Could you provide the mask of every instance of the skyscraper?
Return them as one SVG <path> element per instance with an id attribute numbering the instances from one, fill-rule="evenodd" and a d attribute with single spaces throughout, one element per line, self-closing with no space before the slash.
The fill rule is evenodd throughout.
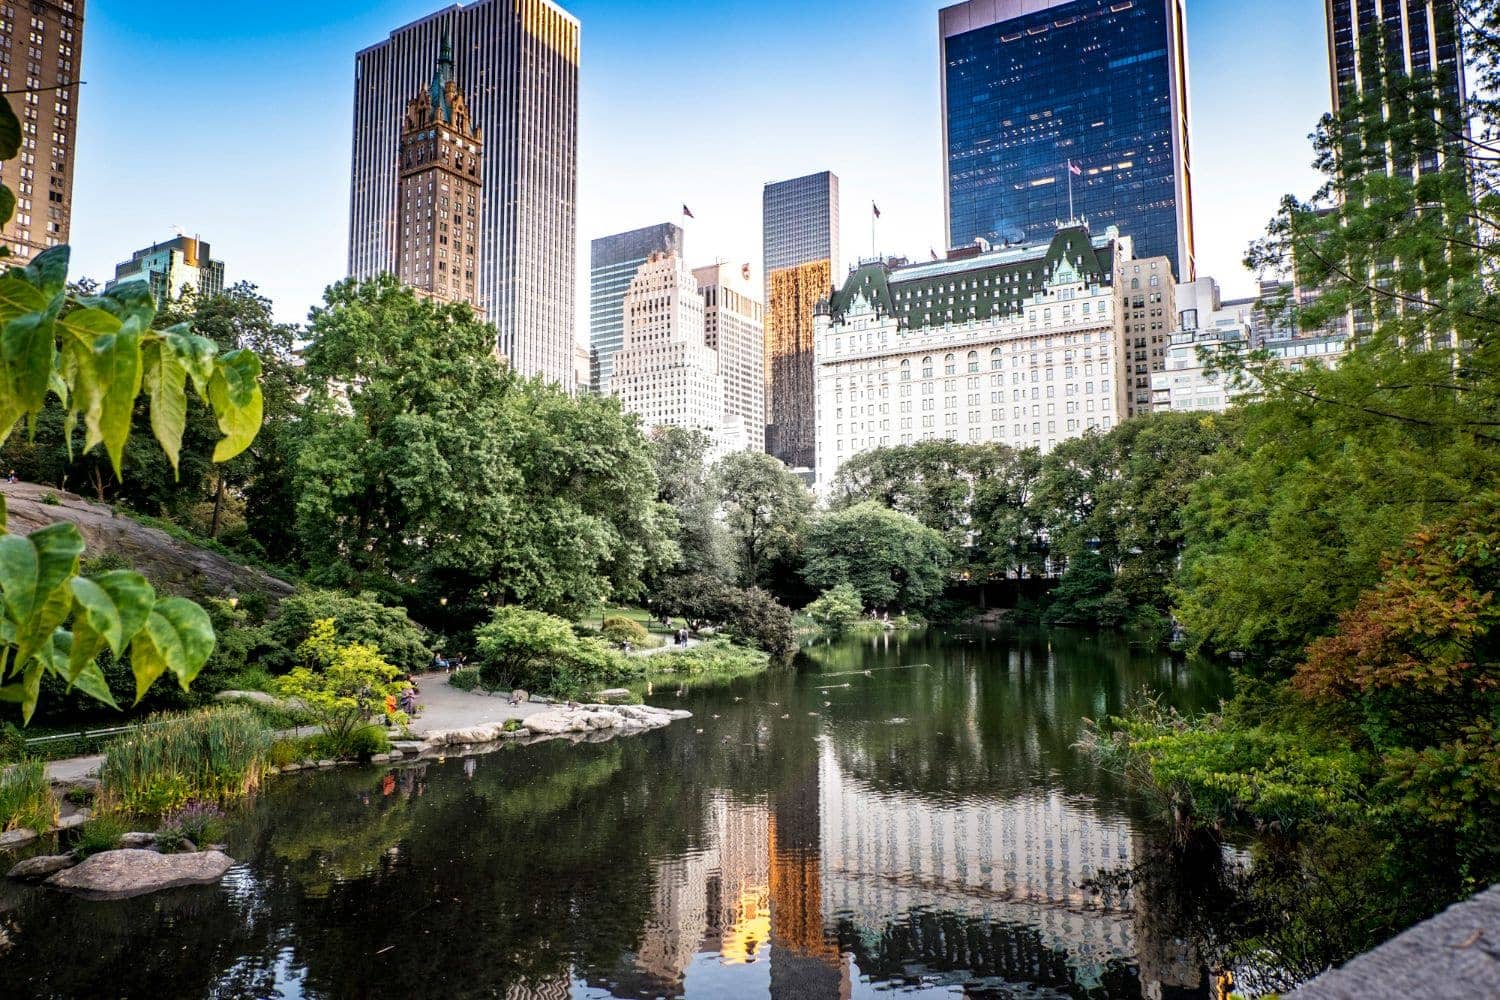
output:
<path id="1" fill-rule="evenodd" d="M 656 253 L 669 253 L 683 257 L 683 230 L 673 223 L 663 223 L 596 239 L 591 242 L 589 341 L 591 357 L 589 384 L 593 391 L 605 394 L 610 392 L 609 381 L 613 371 L 613 357 L 623 343 L 623 306 L 625 295 L 640 266 Z"/>
<path id="2" fill-rule="evenodd" d="M 445 36 L 429 87 L 408 102 L 402 129 L 400 148 L 398 218 L 401 231 L 397 274 L 402 282 L 422 294 L 442 301 L 463 302 L 480 307 L 476 281 L 476 249 L 482 230 L 477 228 L 483 204 L 481 177 L 483 135 L 473 122 L 463 94 L 455 82 L 453 54 L 449 40 Z"/>
<path id="3" fill-rule="evenodd" d="M 839 263 L 839 185 L 837 176 L 828 171 L 765 185 L 763 193 L 763 247 L 766 293 L 765 382 L 767 450 L 790 466 L 812 468 L 814 458 L 813 385 L 813 305 L 829 291 Z"/>
<path id="4" fill-rule="evenodd" d="M 1061 219 L 1084 218 L 1096 232 L 1114 224 L 1133 239 L 1140 256 L 1167 255 L 1176 278 L 1190 281 L 1195 271 L 1188 113 L 1185 26 L 1181 0 L 972 0 L 940 10 L 946 208 L 949 245 L 966 245 L 980 237 L 992 243 L 1046 240 Z"/>
<path id="5" fill-rule="evenodd" d="M 474 109 L 473 124 L 489 143 L 481 169 L 483 198 L 475 253 L 478 298 L 487 318 L 497 326 L 499 348 L 516 370 L 571 386 L 574 379 L 574 343 L 579 22 L 549 0 L 474 0 L 452 5 L 392 32 L 389 38 L 356 54 L 349 271 L 356 278 L 397 271 L 400 137 L 407 100 L 428 85 L 444 37 L 452 40 L 454 82 Z"/>
<path id="6" fill-rule="evenodd" d="M 69 242 L 79 89 L 78 76 L 81 59 L 84 0 L 56 0 L 26 4 L 7 3 L 0 7 L 0 83 L 0 90 L 12 91 L 11 105 L 20 122 L 24 141 L 17 157 L 0 165 L 0 179 L 17 198 L 13 215 L 0 232 L 0 238 L 20 264 L 49 247 Z"/>
<path id="7" fill-rule="evenodd" d="M 1461 40 L 1455 0 L 1326 0 L 1332 102 L 1335 112 L 1386 72 L 1407 76 L 1436 75 L 1441 89 L 1443 113 L 1449 117 L 1455 137 L 1465 128 L 1462 109 L 1465 101 Z M 1431 171 L 1438 165 L 1441 149 L 1424 151 L 1413 160 L 1409 150 L 1392 151 L 1396 163 L 1410 162 L 1420 171 Z"/>
<path id="8" fill-rule="evenodd" d="M 195 237 L 178 236 L 173 239 L 133 252 L 131 259 L 116 266 L 114 279 L 106 284 L 108 288 L 125 281 L 138 280 L 148 282 L 159 307 L 179 296 L 185 287 L 202 296 L 214 295 L 223 292 L 225 279 L 224 261 L 212 259 L 210 244 Z"/>
<path id="9" fill-rule="evenodd" d="M 720 262 L 694 269 L 693 273 L 704 301 L 705 342 L 719 354 L 719 368 L 723 385 L 725 422 L 737 421 L 742 425 L 750 450 L 764 450 L 764 307 L 752 282 L 750 264 L 734 265 Z"/>

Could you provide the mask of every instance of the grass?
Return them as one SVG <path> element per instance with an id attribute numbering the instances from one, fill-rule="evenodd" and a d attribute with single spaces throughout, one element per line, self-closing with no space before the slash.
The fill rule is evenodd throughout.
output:
<path id="1" fill-rule="evenodd" d="M 45 763 L 39 759 L 30 759 L 11 766 L 0 774 L 0 832 L 24 827 L 39 833 L 55 828 L 60 808 L 45 773 Z"/>
<path id="2" fill-rule="evenodd" d="M 659 619 L 653 618 L 646 609 L 631 605 L 607 605 L 588 615 L 578 619 L 576 624 L 596 630 L 600 628 L 604 619 L 612 617 L 623 617 L 641 624 L 650 632 L 658 634 L 667 634 L 687 625 L 684 618 L 672 618 L 670 628 L 663 629 Z"/>
<path id="3" fill-rule="evenodd" d="M 97 814 L 82 826 L 73 848 L 77 856 L 84 857 L 115 848 L 124 834 L 129 831 L 129 826 L 121 815 L 111 813 Z"/>
<path id="4" fill-rule="evenodd" d="M 674 683 L 689 687 L 710 686 L 724 683 L 763 672 L 770 664 L 770 656 L 764 652 L 735 645 L 723 639 L 713 639 L 689 649 L 669 651 L 644 658 L 647 674 L 644 683 L 667 685 Z"/>
<path id="5" fill-rule="evenodd" d="M 155 717 L 159 725 L 139 729 L 116 740 L 108 749 L 100 770 L 102 804 L 141 815 L 160 816 L 191 801 L 224 802 L 239 798 L 259 786 L 272 740 L 271 730 L 256 712 L 244 706 L 224 706 Z"/>

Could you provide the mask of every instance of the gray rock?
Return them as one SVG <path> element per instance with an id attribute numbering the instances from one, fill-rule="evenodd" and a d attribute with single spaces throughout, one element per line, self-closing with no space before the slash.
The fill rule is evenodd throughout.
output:
<path id="1" fill-rule="evenodd" d="M 370 763 L 376 764 L 385 762 L 389 759 L 389 755 L 385 753 L 376 753 L 371 755 L 370 759 Z"/>
<path id="2" fill-rule="evenodd" d="M 632 695 L 628 689 L 620 688 L 613 688 L 600 691 L 594 694 L 594 698 L 598 701 L 604 703 L 610 703 L 627 702 L 631 699 Z"/>
<path id="3" fill-rule="evenodd" d="M 0 849 L 18 846 L 36 838 L 36 832 L 26 828 L 17 828 L 0 834 Z"/>
<path id="4" fill-rule="evenodd" d="M 74 813 L 60 818 L 57 824 L 58 831 L 72 829 L 81 826 L 91 818 L 91 810 L 82 808 Z"/>
<path id="5" fill-rule="evenodd" d="M 528 717 L 522 723 L 525 729 L 534 735 L 559 735 L 566 732 L 572 731 L 572 722 L 566 714 L 550 711 Z"/>
<path id="6" fill-rule="evenodd" d="M 317 762 L 317 766 L 320 768 L 330 768 L 335 766 L 335 761 L 328 759 L 322 759 Z"/>
<path id="7" fill-rule="evenodd" d="M 291 763 L 281 767 L 280 771 L 283 773 L 294 772 L 298 771 L 302 769 L 302 765 L 295 763 Z"/>
<path id="8" fill-rule="evenodd" d="M 45 883 L 55 887 L 103 897 L 122 898 L 144 894 L 175 886 L 216 883 L 235 862 L 220 851 L 211 851 L 166 855 L 144 850 L 122 849 L 94 854 L 76 866 L 53 874 Z"/>
<path id="9" fill-rule="evenodd" d="M 131 849 L 147 848 L 155 845 L 157 840 L 156 834 L 148 832 L 129 832 L 122 835 L 119 842 L 120 847 Z"/>
<path id="10" fill-rule="evenodd" d="M 8 873 L 9 878 L 21 880 L 40 880 L 60 871 L 73 867 L 78 861 L 70 854 L 40 855 L 25 860 L 12 867 Z"/>
<path id="11" fill-rule="evenodd" d="M 404 756 L 404 751 L 397 749 L 392 749 L 388 755 L 388 759 L 393 761 L 402 759 Z"/>

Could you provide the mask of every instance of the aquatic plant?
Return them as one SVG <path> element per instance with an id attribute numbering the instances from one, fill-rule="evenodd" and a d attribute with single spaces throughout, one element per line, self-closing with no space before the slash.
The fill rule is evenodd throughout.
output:
<path id="1" fill-rule="evenodd" d="M 259 787 L 273 736 L 256 713 L 242 706 L 227 706 L 153 717 L 147 724 L 113 742 L 100 769 L 102 799 L 107 806 L 147 815 L 161 815 L 181 807 L 190 799 L 226 803 Z"/>
<path id="2" fill-rule="evenodd" d="M 38 759 L 29 759 L 14 765 L 0 773 L 0 831 L 24 828 L 39 832 L 49 830 L 56 825 L 59 808 L 46 775 L 44 762 Z"/>

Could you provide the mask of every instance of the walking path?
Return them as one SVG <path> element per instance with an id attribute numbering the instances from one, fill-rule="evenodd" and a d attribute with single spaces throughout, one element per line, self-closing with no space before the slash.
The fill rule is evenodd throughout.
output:
<path id="1" fill-rule="evenodd" d="M 685 646 L 673 644 L 669 642 L 661 646 L 633 650 L 628 655 L 636 657 L 641 657 L 655 655 L 661 653 L 690 648 L 701 645 L 703 640 L 689 637 Z"/>

